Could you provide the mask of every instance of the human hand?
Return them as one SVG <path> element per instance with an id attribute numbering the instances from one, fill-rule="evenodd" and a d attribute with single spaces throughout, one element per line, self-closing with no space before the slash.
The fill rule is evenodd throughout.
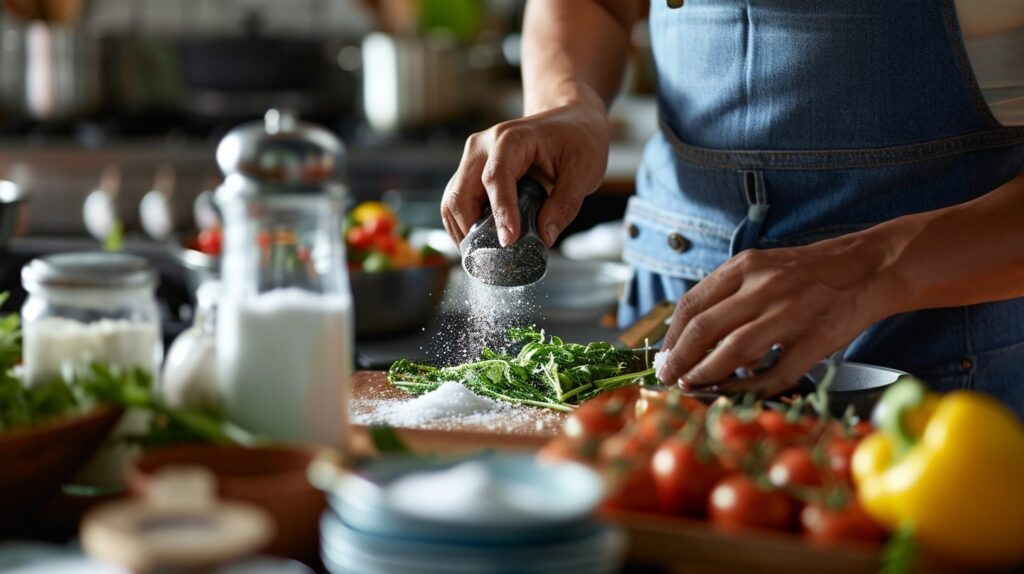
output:
<path id="1" fill-rule="evenodd" d="M 600 99 L 593 96 L 522 118 L 500 123 L 485 131 L 474 134 L 467 140 L 460 166 L 446 188 L 441 204 L 442 221 L 450 236 L 458 245 L 482 214 L 484 201 L 488 201 L 493 212 L 501 244 L 508 247 L 519 238 L 520 228 L 516 183 L 533 166 L 554 184 L 538 215 L 537 227 L 542 239 L 550 246 L 578 212 L 584 197 L 595 191 L 602 180 L 607 164 L 609 137 L 604 106 Z"/>
<path id="2" fill-rule="evenodd" d="M 680 300 L 662 348 L 670 353 L 658 376 L 661 381 L 688 389 L 700 388 L 722 392 L 750 392 L 767 397 L 790 389 L 815 363 L 844 346 L 873 323 L 895 313 L 892 281 L 884 271 L 890 258 L 884 243 L 855 234 L 800 247 L 744 251 L 733 257 L 684 295 Z M 754 377 L 727 381 L 737 369 L 753 364 L 777 343 L 784 350 L 775 365 Z"/>

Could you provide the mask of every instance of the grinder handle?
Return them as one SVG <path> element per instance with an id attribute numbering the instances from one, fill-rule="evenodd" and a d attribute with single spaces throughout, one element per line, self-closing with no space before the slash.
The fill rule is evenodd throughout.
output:
<path id="1" fill-rule="evenodd" d="M 548 196 L 547 190 L 544 185 L 529 173 L 517 181 L 518 204 L 520 215 L 520 240 L 528 234 L 540 239 L 537 227 L 537 218 L 542 205 Z"/>

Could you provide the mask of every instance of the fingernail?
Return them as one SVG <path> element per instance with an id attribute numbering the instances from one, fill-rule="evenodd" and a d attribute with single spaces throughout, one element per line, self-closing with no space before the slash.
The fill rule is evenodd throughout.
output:
<path id="1" fill-rule="evenodd" d="M 667 367 L 663 366 L 656 372 L 656 376 L 660 382 L 667 384 L 666 377 L 667 379 Z"/>
<path id="2" fill-rule="evenodd" d="M 499 230 L 499 240 L 502 246 L 506 247 L 510 246 L 513 242 L 513 232 L 510 226 L 504 224 Z"/>
<path id="3" fill-rule="evenodd" d="M 699 373 L 695 374 L 692 370 L 691 372 L 686 374 L 680 379 L 684 386 L 692 386 L 705 385 L 706 383 L 700 375 Z"/>
<path id="4" fill-rule="evenodd" d="M 553 223 L 548 223 L 545 228 L 548 239 L 548 246 L 552 245 L 557 237 L 559 232 L 558 226 Z"/>

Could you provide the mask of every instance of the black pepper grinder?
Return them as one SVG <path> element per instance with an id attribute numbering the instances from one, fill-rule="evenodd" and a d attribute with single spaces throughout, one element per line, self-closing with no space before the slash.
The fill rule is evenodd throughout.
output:
<path id="1" fill-rule="evenodd" d="M 543 278 L 547 269 L 548 249 L 537 232 L 537 216 L 548 195 L 545 187 L 534 177 L 526 175 L 517 182 L 518 204 L 520 215 L 520 236 L 516 242 L 507 247 L 501 247 L 493 214 L 489 206 L 485 208 L 483 215 L 472 227 L 460 244 L 463 267 L 470 276 L 486 284 L 507 287 L 517 287 L 532 284 Z"/>

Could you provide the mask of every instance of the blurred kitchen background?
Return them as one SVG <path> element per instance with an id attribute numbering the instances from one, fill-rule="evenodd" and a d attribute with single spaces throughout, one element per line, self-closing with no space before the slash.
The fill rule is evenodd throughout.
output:
<path id="1" fill-rule="evenodd" d="M 437 205 L 469 134 L 520 114 L 519 47 L 524 0 L 5 0 L 0 7 L 0 180 L 12 181 L 25 196 L 18 209 L 8 209 L 0 234 L 0 289 L 15 292 L 4 310 L 17 309 L 22 295 L 18 286 L 21 266 L 31 258 L 51 252 L 97 248 L 115 220 L 123 223 L 124 250 L 146 255 L 162 268 L 160 295 L 170 336 L 190 321 L 194 294 L 186 269 L 168 246 L 203 225 L 203 199 L 220 181 L 213 154 L 217 142 L 233 125 L 261 117 L 269 107 L 287 107 L 339 134 L 346 143 L 348 184 L 354 202 L 380 198 L 394 206 L 405 223 L 424 228 L 442 228 Z M 644 21 L 634 29 L 629 71 L 611 118 L 613 141 L 605 184 L 587 202 L 568 234 L 621 218 L 645 139 L 656 129 L 652 65 Z M 0 186 L 0 201 L 14 198 L 14 186 Z M 615 261 L 615 252 L 581 256 Z M 363 366 L 379 366 L 384 360 L 361 359 Z M 617 273 L 601 267 L 596 262 L 593 273 Z M 407 348 L 422 347 L 409 335 Z M 602 329 L 610 329 L 605 309 Z"/>

